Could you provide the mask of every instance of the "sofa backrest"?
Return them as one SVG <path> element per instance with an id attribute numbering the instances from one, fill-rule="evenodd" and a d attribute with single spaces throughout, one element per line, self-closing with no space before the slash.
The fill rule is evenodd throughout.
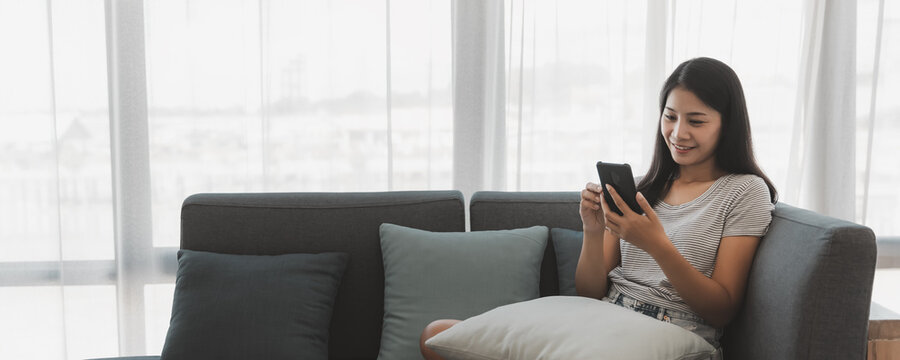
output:
<path id="1" fill-rule="evenodd" d="M 470 223 L 472 231 L 511 229 L 542 225 L 552 228 L 566 228 L 581 231 L 582 225 L 579 214 L 580 193 L 574 192 L 493 192 L 484 191 L 474 193 L 470 201 Z M 556 255 L 551 240 L 547 247 L 542 264 L 540 286 L 541 296 L 558 295 L 559 291 Z"/>
<path id="2" fill-rule="evenodd" d="M 420 191 L 416 192 L 348 193 L 282 193 L 200 194 L 187 197 L 182 207 L 181 249 L 234 254 L 270 255 L 292 253 L 346 252 L 351 255 L 335 301 L 330 330 L 329 357 L 333 359 L 374 359 L 378 356 L 383 317 L 384 274 L 379 235 L 379 224 L 390 223 L 427 230 L 444 232 L 465 230 L 465 212 L 462 194 L 457 191 Z"/>
<path id="3" fill-rule="evenodd" d="M 773 212 L 773 219 L 767 234 L 760 243 L 749 277 L 744 304 L 739 314 L 727 328 L 722 342 L 728 359 L 797 359 L 824 358 L 861 359 L 865 357 L 866 336 L 876 256 L 876 247 L 874 233 L 867 227 L 779 203 Z M 541 225 L 582 230 L 578 208 L 580 197 L 579 192 L 476 192 L 470 201 L 471 230 L 505 229 Z M 541 296 L 559 294 L 555 256 L 551 243 L 545 255 L 542 271 Z"/>

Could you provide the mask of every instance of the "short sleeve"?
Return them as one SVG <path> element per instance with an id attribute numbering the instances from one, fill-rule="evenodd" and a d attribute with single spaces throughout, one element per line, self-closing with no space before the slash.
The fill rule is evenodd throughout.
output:
<path id="1" fill-rule="evenodd" d="M 774 207 L 771 201 L 768 187 L 763 179 L 757 176 L 750 176 L 748 180 L 738 187 L 733 205 L 726 217 L 722 237 L 735 236 L 763 236 L 767 231 L 772 218 L 771 214 Z"/>

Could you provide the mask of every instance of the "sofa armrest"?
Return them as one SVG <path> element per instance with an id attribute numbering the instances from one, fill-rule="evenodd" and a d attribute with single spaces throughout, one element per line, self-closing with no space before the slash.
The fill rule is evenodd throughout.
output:
<path id="1" fill-rule="evenodd" d="M 866 354 L 866 338 L 876 258 L 876 245 L 874 233 L 867 227 L 779 203 L 773 213 L 773 219 L 768 232 L 761 242 L 749 276 L 744 306 L 736 318 L 726 330 L 723 344 L 730 359 L 803 359 L 821 358 L 864 359 Z"/>

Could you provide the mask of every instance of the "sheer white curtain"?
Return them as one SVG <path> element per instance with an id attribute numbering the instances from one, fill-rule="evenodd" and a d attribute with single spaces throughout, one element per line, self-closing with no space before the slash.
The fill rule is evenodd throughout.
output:
<path id="1" fill-rule="evenodd" d="M 181 201 L 191 193 L 250 191 L 371 191 L 452 188 L 453 137 L 451 102 L 451 9 L 448 1 L 393 0 L 378 2 L 362 0 L 305 0 L 153 1 L 119 0 L 34 1 L 0 0 L 0 150 L 0 330 L 2 359 L 74 359 L 122 355 L 159 354 L 164 339 L 171 306 Z"/>
<path id="2" fill-rule="evenodd" d="M 897 100 L 900 95 L 900 3 L 888 0 L 858 0 L 857 81 L 856 87 L 857 103 L 856 125 L 857 183 L 857 220 L 873 228 L 878 236 L 900 238 L 900 222 L 896 221 L 896 214 L 900 214 L 900 157 L 900 142 L 896 141 L 900 133 L 900 104 Z"/>
<path id="3" fill-rule="evenodd" d="M 576 190 L 596 177 L 592 164 L 598 160 L 630 162 L 638 174 L 646 170 L 657 119 L 657 93 L 667 73 L 683 60 L 697 56 L 717 57 L 733 66 L 746 87 L 758 161 L 776 183 L 784 201 L 865 223 L 881 238 L 900 236 L 894 214 L 900 213 L 900 144 L 900 106 L 900 3 L 880 0 L 703 1 L 389 0 L 173 0 L 169 1 L 105 0 L 28 1 L 0 0 L 0 235 L 0 359 L 52 359 L 160 353 L 171 306 L 181 201 L 191 193 L 249 191 L 371 191 L 412 189 L 509 190 Z M 895 277 L 876 278 L 875 297 L 900 307 Z"/>
<path id="4" fill-rule="evenodd" d="M 882 80 L 895 76 L 896 57 L 888 49 L 888 38 L 896 37 L 896 19 L 890 4 L 884 9 L 883 22 L 878 22 L 878 0 L 864 1 L 859 6 L 853 1 L 804 0 L 738 1 L 545 1 L 507 0 L 507 118 L 508 188 L 524 190 L 573 190 L 596 177 L 591 165 L 596 160 L 627 161 L 641 174 L 649 163 L 652 137 L 657 125 L 658 91 L 666 75 L 682 61 L 699 56 L 715 57 L 731 65 L 742 80 L 748 101 L 757 159 L 779 188 L 782 200 L 829 215 L 872 225 L 884 236 L 900 234 L 887 220 L 897 207 L 898 191 L 880 190 L 887 200 L 874 197 L 870 191 L 898 169 L 898 164 L 875 164 L 879 158 L 894 153 L 894 145 L 879 141 L 880 134 L 889 134 L 897 127 L 895 105 L 886 100 L 870 102 L 879 113 L 870 116 L 869 101 L 858 107 L 857 92 L 862 100 L 895 96 L 894 82 Z M 873 73 L 873 51 L 880 49 L 881 68 Z M 864 206 L 871 208 L 874 201 L 883 207 L 863 217 Z M 861 175 L 873 172 L 880 174 L 863 179 Z M 874 139 L 868 140 L 869 129 L 874 129 Z M 857 23 L 867 31 L 857 34 Z"/>
<path id="5" fill-rule="evenodd" d="M 662 55 L 658 50 L 647 45 L 647 41 L 658 41 L 647 36 L 648 18 L 655 9 L 642 1 L 531 1 L 507 0 L 505 24 L 507 29 L 507 109 L 506 144 L 508 169 L 506 187 L 511 190 L 578 190 L 597 175 L 593 165 L 597 160 L 632 163 L 635 173 L 643 173 L 649 160 L 652 130 L 656 127 L 653 112 L 658 85 L 665 79 L 660 71 L 643 71 L 658 64 L 650 57 Z"/>
<path id="6" fill-rule="evenodd" d="M 68 355 L 74 358 L 117 353 L 116 275 L 111 169 L 110 127 L 108 107 L 104 5 L 102 1 L 82 0 L 57 2 L 0 0 L 0 162 L 0 339 L 0 359 L 57 359 Z"/>
<path id="7" fill-rule="evenodd" d="M 885 251 L 891 249 L 897 249 L 896 245 L 900 240 L 900 223 L 896 221 L 900 208 L 900 161 L 897 156 L 900 152 L 900 142 L 895 141 L 900 134 L 900 104 L 896 100 L 900 94 L 900 4 L 895 1 L 873 0 L 858 0 L 857 55 L 856 112 L 856 162 L 857 166 L 856 209 L 857 221 L 872 227 L 879 239 L 879 268 L 876 273 L 873 295 L 873 315 L 894 318 L 900 317 L 900 293 L 897 289 L 900 282 L 900 261 L 895 251 Z"/>

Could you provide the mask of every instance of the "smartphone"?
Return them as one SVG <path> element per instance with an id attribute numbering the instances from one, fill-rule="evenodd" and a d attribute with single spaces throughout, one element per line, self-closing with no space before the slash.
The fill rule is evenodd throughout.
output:
<path id="1" fill-rule="evenodd" d="M 624 214 L 616 205 L 606 188 L 607 183 L 613 187 L 613 188 L 631 209 L 638 214 L 643 214 L 643 211 L 636 200 L 636 190 L 634 178 L 631 168 L 629 164 L 605 163 L 599 160 L 596 165 L 600 180 L 601 185 L 604 190 L 603 194 L 607 204 L 612 211 L 620 215 Z"/>

